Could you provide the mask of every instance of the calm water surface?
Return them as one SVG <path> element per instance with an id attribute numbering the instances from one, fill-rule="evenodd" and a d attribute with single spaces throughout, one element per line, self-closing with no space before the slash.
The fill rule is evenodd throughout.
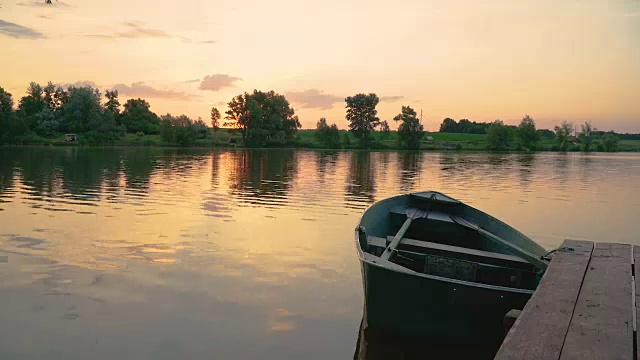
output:
<path id="1" fill-rule="evenodd" d="M 565 238 L 640 244 L 637 228 L 640 211 L 640 154 L 591 155 L 571 154 L 459 154 L 455 153 L 264 151 L 188 151 L 152 149 L 0 148 L 0 358 L 5 359 L 343 359 L 352 358 L 361 322 L 363 297 L 360 273 L 352 232 L 363 210 L 377 200 L 400 193 L 428 189 L 439 190 L 502 219 L 551 250 Z"/>

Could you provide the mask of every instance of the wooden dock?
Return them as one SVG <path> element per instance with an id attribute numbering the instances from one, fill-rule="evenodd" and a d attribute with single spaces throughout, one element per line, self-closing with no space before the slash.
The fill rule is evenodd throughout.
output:
<path id="1" fill-rule="evenodd" d="M 566 240 L 555 254 L 537 289 L 508 332 L 495 358 L 502 359 L 639 359 L 637 325 L 638 305 L 636 289 L 640 288 L 637 282 L 640 263 L 640 247 L 626 244 L 595 243 L 586 241 Z"/>

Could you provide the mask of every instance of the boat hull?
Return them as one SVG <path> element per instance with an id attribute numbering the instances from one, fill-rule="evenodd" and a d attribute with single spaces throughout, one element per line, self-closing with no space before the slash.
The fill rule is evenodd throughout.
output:
<path id="1" fill-rule="evenodd" d="M 365 298 L 365 317 L 367 325 L 376 329 L 411 335 L 428 337 L 434 340 L 439 339 L 446 342 L 482 343 L 486 344 L 493 343 L 499 345 L 504 336 L 503 316 L 511 309 L 522 309 L 533 293 L 514 289 L 499 288 L 463 282 L 420 274 L 414 274 L 395 270 L 361 259 L 361 266 Z"/>

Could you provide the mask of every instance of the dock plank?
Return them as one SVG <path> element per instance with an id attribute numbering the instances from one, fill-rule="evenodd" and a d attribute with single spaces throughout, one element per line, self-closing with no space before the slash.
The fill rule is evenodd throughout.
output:
<path id="1" fill-rule="evenodd" d="M 560 359 L 633 359 L 632 291 L 631 284 L 631 245 L 625 244 L 597 243 L 594 248 L 570 325 L 561 354 Z"/>
<path id="2" fill-rule="evenodd" d="M 561 353 L 564 339 L 571 322 L 573 311 L 579 296 L 581 284 L 587 268 L 594 244 L 588 241 L 565 240 L 561 246 L 566 250 L 560 250 L 556 252 L 536 291 L 525 307 L 506 337 L 495 358 L 500 359 L 558 359 Z"/>

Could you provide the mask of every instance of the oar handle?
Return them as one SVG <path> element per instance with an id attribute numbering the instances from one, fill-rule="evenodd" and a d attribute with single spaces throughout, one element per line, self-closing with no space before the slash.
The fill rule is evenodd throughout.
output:
<path id="1" fill-rule="evenodd" d="M 393 252 L 396 248 L 408 230 L 409 226 L 411 225 L 412 219 L 411 217 L 408 217 L 400 229 L 394 237 L 381 256 L 382 259 L 388 260 Z"/>

